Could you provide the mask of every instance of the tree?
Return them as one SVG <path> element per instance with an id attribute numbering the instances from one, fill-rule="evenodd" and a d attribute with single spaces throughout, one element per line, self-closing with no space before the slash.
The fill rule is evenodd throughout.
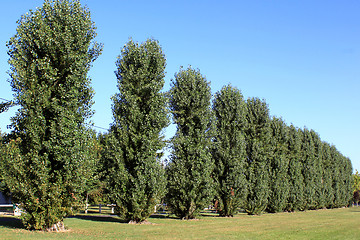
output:
<path id="1" fill-rule="evenodd" d="M 99 55 L 102 49 L 102 45 L 92 42 L 96 35 L 94 24 L 91 20 L 89 10 L 76 1 L 58 0 L 44 2 L 41 8 L 22 16 L 18 23 L 17 33 L 8 41 L 11 84 L 14 93 L 15 101 L 19 106 L 16 116 L 11 119 L 13 132 L 9 135 L 5 152 L 5 156 L 1 155 L 5 169 L 3 173 L 6 184 L 10 188 L 13 198 L 25 212 L 22 217 L 24 223 L 28 229 L 57 230 L 63 229 L 63 219 L 72 213 L 80 203 L 83 187 L 88 175 L 88 152 L 91 148 L 89 141 L 91 137 L 90 131 L 85 127 L 85 122 L 92 114 L 91 108 L 93 92 L 90 86 L 91 80 L 86 76 L 92 63 Z"/>
<path id="2" fill-rule="evenodd" d="M 352 184 L 353 200 L 353 204 L 354 202 L 357 206 L 359 204 L 360 198 L 360 175 L 357 169 L 355 173 L 356 174 L 352 174 L 352 178 L 353 186 Z"/>
<path id="3" fill-rule="evenodd" d="M 312 140 L 314 144 L 314 173 L 313 177 L 312 177 L 315 184 L 315 189 L 316 193 L 315 197 L 316 205 L 316 209 L 320 209 L 325 207 L 325 194 L 323 190 L 323 182 L 324 184 L 323 178 L 324 172 L 323 174 L 324 169 L 323 162 L 323 149 L 322 151 L 323 144 L 319 135 L 315 131 L 311 130 L 310 133 L 312 137 Z"/>
<path id="4" fill-rule="evenodd" d="M 330 148 L 331 158 L 331 163 L 332 185 L 334 196 L 334 200 L 331 207 L 334 208 L 341 207 L 343 202 L 342 200 L 341 191 L 342 186 L 341 179 L 341 156 L 334 145 L 333 144 Z"/>
<path id="5" fill-rule="evenodd" d="M 117 205 L 115 211 L 129 221 L 141 222 L 146 220 L 154 211 L 154 207 L 164 195 L 166 186 L 163 166 L 161 165 L 159 152 L 165 145 L 162 132 L 169 122 L 166 106 L 166 95 L 161 91 L 164 85 L 164 81 L 166 61 L 165 56 L 157 40 L 149 39 L 140 45 L 130 40 L 124 47 L 116 63 L 117 67 L 116 75 L 118 80 L 118 86 L 119 92 L 113 96 L 113 112 L 114 120 L 110 132 L 116 140 L 114 147 L 117 157 L 108 159 L 114 167 L 109 173 L 112 199 Z"/>
<path id="6" fill-rule="evenodd" d="M 302 138 L 302 146 L 301 151 L 302 155 L 302 171 L 304 179 L 304 189 L 305 209 L 311 209 L 309 210 L 317 209 L 319 205 L 319 192 L 321 189 L 321 176 L 319 175 L 321 171 L 319 164 L 319 157 L 316 155 L 321 153 L 321 149 L 319 152 L 320 145 L 320 141 L 318 137 L 315 138 L 316 133 L 312 130 L 308 130 L 307 128 L 303 128 L 305 129 L 300 131 Z"/>
<path id="7" fill-rule="evenodd" d="M 216 125 L 216 134 L 214 140 L 214 146 L 212 151 L 214 162 L 215 198 L 218 202 L 217 207 L 220 216 L 232 216 L 237 213 L 238 208 L 244 204 L 247 189 L 245 175 L 246 153 L 246 146 L 245 142 L 244 131 L 246 124 L 246 104 L 240 91 L 229 85 L 224 87 L 218 92 L 215 95 L 213 103 L 213 110 L 215 115 Z"/>
<path id="8" fill-rule="evenodd" d="M 247 127 L 245 132 L 247 156 L 247 170 L 246 174 L 249 190 L 244 208 L 248 214 L 261 214 L 266 208 L 268 203 L 269 191 L 269 181 L 270 155 L 271 151 L 270 138 L 270 124 L 269 109 L 265 101 L 262 101 L 257 98 L 251 98 L 247 100 Z"/>
<path id="9" fill-rule="evenodd" d="M 353 170 L 352 166 L 351 161 L 350 159 L 342 155 L 342 166 L 343 170 L 342 175 L 342 184 L 343 182 L 342 191 L 343 205 L 341 206 L 349 206 L 352 202 L 353 193 L 352 189 L 353 185 L 353 181 L 352 174 Z"/>
<path id="10" fill-rule="evenodd" d="M 317 172 L 315 156 L 315 148 L 312 136 L 311 131 L 306 128 L 303 130 L 299 129 L 302 141 L 301 150 L 302 169 L 302 173 L 304 178 L 304 191 L 305 209 L 309 209 L 312 210 L 316 209 L 317 205 L 317 198 L 316 193 L 317 189 L 317 185 L 316 178 Z"/>
<path id="11" fill-rule="evenodd" d="M 169 93 L 170 99 L 170 107 L 177 130 L 175 135 L 172 140 L 172 151 L 167 169 L 168 188 L 167 203 L 175 214 L 181 218 L 186 219 L 196 218 L 200 210 L 207 206 L 213 196 L 213 180 L 211 175 L 213 170 L 213 163 L 210 151 L 213 126 L 213 119 L 210 102 L 211 98 L 211 94 L 210 83 L 201 74 L 199 70 L 195 70 L 190 67 L 185 70 L 181 69 L 175 76 L 175 80 L 172 80 L 172 86 Z"/>
<path id="12" fill-rule="evenodd" d="M 103 204 L 107 202 L 107 197 L 105 187 L 104 174 L 102 170 L 101 159 L 101 154 L 103 150 L 101 145 L 100 140 L 97 136 L 95 131 L 91 131 L 91 138 L 89 142 L 91 147 L 87 154 L 90 160 L 88 164 L 89 172 L 90 176 L 84 184 L 84 188 L 83 197 L 85 200 L 85 210 L 87 213 L 88 204 Z"/>
<path id="13" fill-rule="evenodd" d="M 288 138 L 288 128 L 283 120 L 275 117 L 271 119 L 270 125 L 272 136 L 271 138 L 272 152 L 270 160 L 270 188 L 269 199 L 267 208 L 269 212 L 280 212 L 284 211 L 287 205 L 289 194 L 289 186 L 288 173 L 289 163 Z"/>
<path id="14" fill-rule="evenodd" d="M 294 125 L 290 125 L 288 132 L 289 133 L 288 144 L 289 156 L 288 154 L 289 160 L 288 176 L 289 178 L 289 195 L 287 209 L 288 211 L 303 210 L 305 209 L 304 190 L 304 179 L 302 173 L 303 166 L 301 160 L 301 141 L 300 132 Z"/>
<path id="15" fill-rule="evenodd" d="M 322 167 L 323 165 L 322 173 L 323 171 L 322 178 L 322 190 L 324 195 L 325 203 L 325 207 L 327 208 L 331 208 L 333 204 L 334 200 L 334 191 L 332 186 L 333 180 L 332 169 L 331 152 L 330 148 L 332 147 L 328 144 L 329 143 L 323 142 L 322 153 Z"/>
<path id="16" fill-rule="evenodd" d="M 353 192 L 358 191 L 356 190 L 360 190 L 360 174 L 357 169 L 354 175 L 353 173 L 353 186 L 352 188 Z"/>

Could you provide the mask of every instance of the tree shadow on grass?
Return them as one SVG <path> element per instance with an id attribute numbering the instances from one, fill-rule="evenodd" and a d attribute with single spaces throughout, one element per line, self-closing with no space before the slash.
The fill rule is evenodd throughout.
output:
<path id="1" fill-rule="evenodd" d="M 179 219 L 179 217 L 177 217 L 174 215 L 166 213 L 155 213 L 153 214 L 148 218 L 152 219 L 150 218 L 157 219 Z"/>
<path id="2" fill-rule="evenodd" d="M 21 220 L 15 217 L 11 216 L 0 216 L 0 226 L 3 227 L 11 229 L 25 229 L 25 228 Z"/>
<path id="3" fill-rule="evenodd" d="M 120 218 L 115 215 L 81 215 L 83 214 L 79 215 L 72 216 L 69 218 L 74 218 L 84 220 L 102 222 L 111 222 L 126 223 L 126 224 L 129 222 L 122 219 Z M 167 214 L 153 214 L 148 218 L 151 219 L 179 219 L 178 217 Z"/>
<path id="4" fill-rule="evenodd" d="M 351 207 L 350 210 L 352 212 L 356 212 L 360 213 L 360 207 L 358 206 L 353 206 L 355 207 Z"/>
<path id="5" fill-rule="evenodd" d="M 102 222 L 113 222 L 124 223 L 128 223 L 125 220 L 121 219 L 116 216 L 108 215 L 76 215 L 69 218 L 74 218 L 91 221 Z"/>

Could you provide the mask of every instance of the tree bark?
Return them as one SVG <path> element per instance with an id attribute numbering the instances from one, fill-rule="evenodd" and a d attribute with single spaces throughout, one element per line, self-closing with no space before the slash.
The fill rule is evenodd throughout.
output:
<path id="1" fill-rule="evenodd" d="M 59 221 L 61 222 L 56 223 L 52 226 L 51 227 L 46 229 L 47 232 L 61 232 L 66 230 L 63 221 Z"/>

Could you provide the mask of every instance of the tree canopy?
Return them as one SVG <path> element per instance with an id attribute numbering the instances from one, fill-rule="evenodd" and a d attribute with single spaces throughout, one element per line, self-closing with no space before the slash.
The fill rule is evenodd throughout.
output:
<path id="1" fill-rule="evenodd" d="M 165 69 L 166 63 L 165 56 L 157 40 L 149 39 L 141 44 L 136 43 L 131 40 L 126 44 L 116 62 L 117 68 L 116 74 L 118 81 L 119 92 L 112 97 L 114 122 L 111 127 L 110 134 L 112 135 L 108 140 L 111 145 L 111 151 L 115 151 L 113 155 L 108 155 L 106 166 L 111 166 L 108 172 L 111 189 L 112 200 L 116 203 L 116 212 L 129 221 L 141 222 L 146 220 L 154 211 L 155 206 L 165 194 L 165 181 L 164 170 L 160 160 L 160 152 L 165 145 L 162 132 L 169 122 L 166 106 L 166 98 L 165 93 L 161 92 L 164 84 Z"/>
<path id="2" fill-rule="evenodd" d="M 238 209 L 244 205 L 247 192 L 247 184 L 245 176 L 246 162 L 246 145 L 244 133 L 246 125 L 246 104 L 240 91 L 228 84 L 215 94 L 213 102 L 213 109 L 215 117 L 216 133 L 213 142 L 212 153 L 214 161 L 214 166 L 215 194 L 216 206 L 217 210 L 221 216 L 232 216 L 237 213 Z"/>
<path id="3" fill-rule="evenodd" d="M 168 191 L 166 200 L 169 206 L 175 214 L 181 218 L 188 219 L 196 218 L 200 211 L 209 204 L 213 195 L 213 180 L 211 176 L 213 169 L 213 162 L 210 151 L 211 145 L 211 139 L 213 135 L 213 117 L 210 104 L 211 97 L 210 84 L 200 72 L 201 71 L 190 68 L 181 70 L 175 75 L 170 92 L 170 107 L 177 130 L 175 135 L 172 140 L 172 152 L 170 157 L 170 161 L 167 167 Z"/>
<path id="4" fill-rule="evenodd" d="M 93 41 L 96 35 L 95 26 L 91 19 L 89 10 L 85 8 L 77 1 L 57 0 L 59 1 L 45 1 L 41 8 L 22 16 L 18 23 L 17 32 L 7 44 L 8 48 L 10 71 L 10 83 L 14 92 L 15 100 L 19 105 L 19 109 L 11 121 L 12 132 L 8 136 L 6 145 L 3 149 L 2 163 L 5 167 L 4 180 L 11 191 L 13 199 L 26 211 L 22 217 L 26 226 L 31 229 L 43 229 L 54 230 L 63 229 L 63 218 L 71 214 L 79 203 L 84 181 L 88 175 L 89 147 L 90 133 L 85 124 L 86 120 L 93 114 L 91 110 L 93 91 L 90 85 L 91 81 L 87 76 L 92 63 L 101 54 L 102 46 Z"/>

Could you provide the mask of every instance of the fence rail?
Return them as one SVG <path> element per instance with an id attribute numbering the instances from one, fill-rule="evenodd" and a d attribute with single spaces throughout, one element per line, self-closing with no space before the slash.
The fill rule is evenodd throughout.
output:
<path id="1" fill-rule="evenodd" d="M 4 207 L 2 208 L 9 207 L 13 207 L 13 204 L 0 204 L 0 207 Z"/>
<path id="2" fill-rule="evenodd" d="M 0 208 L 13 208 L 13 212 L 14 216 L 20 216 L 22 211 L 19 209 L 17 204 L 0 204 Z"/>

